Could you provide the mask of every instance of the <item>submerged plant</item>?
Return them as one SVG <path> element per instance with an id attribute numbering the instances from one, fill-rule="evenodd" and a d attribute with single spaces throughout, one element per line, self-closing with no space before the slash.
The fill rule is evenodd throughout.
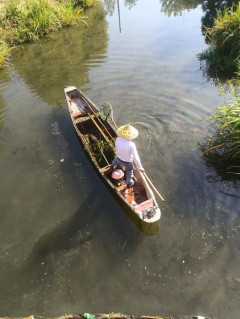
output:
<path id="1" fill-rule="evenodd" d="M 234 72 L 239 70 L 239 68 L 238 61 L 235 60 L 230 57 L 223 52 L 219 50 L 217 50 L 212 47 L 211 47 L 197 55 L 199 59 L 201 62 L 205 61 L 205 65 L 201 66 L 201 69 L 205 68 L 205 72 L 214 77 L 217 73 L 222 72 L 230 72 L 228 71 Z"/>
<path id="2" fill-rule="evenodd" d="M 5 66 L 9 65 L 10 52 L 15 49 L 17 48 L 15 47 L 10 48 L 5 42 L 1 41 L 0 42 L 0 68 L 7 67 Z"/>

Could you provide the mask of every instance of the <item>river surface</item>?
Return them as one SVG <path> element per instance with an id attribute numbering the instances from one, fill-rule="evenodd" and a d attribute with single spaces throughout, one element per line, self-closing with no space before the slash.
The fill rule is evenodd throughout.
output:
<path id="1" fill-rule="evenodd" d="M 0 259 L 0 316 L 28 316 L 32 314 L 51 316 L 82 312 L 97 313 L 114 311 L 136 315 L 198 315 L 224 319 L 238 319 L 240 310 L 240 246 L 239 191 L 232 182 L 225 182 L 201 156 L 200 146 L 208 132 L 207 125 L 201 122 L 218 106 L 232 97 L 228 91 L 221 97 L 217 82 L 202 72 L 196 54 L 206 48 L 202 31 L 202 22 L 212 20 L 215 13 L 213 2 L 180 1 L 176 2 L 153 0 L 119 2 L 120 24 L 117 2 L 107 1 L 86 12 L 88 27 L 81 25 L 65 29 L 50 39 L 22 46 L 8 70 L 0 71 L 0 239 L 1 246 Z M 106 100 L 113 106 L 115 121 L 119 126 L 131 122 L 140 132 L 136 142 L 144 168 L 165 200 L 164 205 L 158 200 L 162 213 L 160 222 L 146 226 L 112 195 L 90 163 L 74 131 L 63 94 L 64 85 L 77 85 L 100 107 Z"/>

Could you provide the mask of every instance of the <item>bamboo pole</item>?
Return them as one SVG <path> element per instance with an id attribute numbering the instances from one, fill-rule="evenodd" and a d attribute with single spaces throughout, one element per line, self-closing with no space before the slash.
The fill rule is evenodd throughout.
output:
<path id="1" fill-rule="evenodd" d="M 102 155 L 107 163 L 109 165 L 110 165 L 102 150 L 100 146 L 98 146 Z"/>
<path id="2" fill-rule="evenodd" d="M 142 172 L 145 177 L 156 193 L 162 201 L 163 203 L 165 200 L 163 198 L 152 183 L 150 179 L 148 177 L 145 172 Z"/>
<path id="3" fill-rule="evenodd" d="M 109 114 L 109 116 L 114 125 L 117 130 L 118 128 L 112 116 Z"/>
<path id="4" fill-rule="evenodd" d="M 89 118 L 90 118 L 99 130 L 100 132 L 103 136 L 105 140 L 106 140 L 109 145 L 114 151 L 115 153 L 115 149 L 113 145 L 112 145 L 110 141 L 104 133 L 103 131 L 98 125 L 94 119 L 91 115 L 92 114 L 88 113 Z"/>

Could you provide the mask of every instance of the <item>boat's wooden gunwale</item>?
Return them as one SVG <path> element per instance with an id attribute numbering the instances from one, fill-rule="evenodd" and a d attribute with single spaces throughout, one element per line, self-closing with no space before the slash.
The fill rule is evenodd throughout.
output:
<path id="1" fill-rule="evenodd" d="M 89 146 L 85 139 L 84 135 L 81 133 L 76 124 L 83 122 L 89 118 L 88 116 L 84 117 L 84 116 L 74 119 L 71 109 L 67 94 L 67 92 L 71 92 L 72 90 L 76 89 L 91 106 L 94 109 L 95 113 L 99 113 L 100 111 L 98 107 L 80 90 L 75 86 L 65 87 L 64 90 L 65 97 L 74 128 L 82 143 L 87 148 L 85 148 L 90 158 L 100 174 L 108 184 L 126 204 L 141 220 L 147 223 L 151 223 L 155 222 L 160 219 L 161 215 L 160 210 L 158 206 L 154 195 L 143 174 L 136 168 L 137 172 L 143 183 L 145 189 L 149 198 L 152 198 L 155 205 L 153 206 L 156 210 L 156 214 L 152 218 L 148 219 L 143 219 L 140 212 L 137 211 L 134 206 L 132 206 L 112 184 L 106 176 L 102 171 L 94 157 L 92 155 L 90 150 L 88 150 Z M 109 119 L 107 121 L 115 133 L 117 131 Z M 69 90 L 67 91 L 67 87 Z"/>

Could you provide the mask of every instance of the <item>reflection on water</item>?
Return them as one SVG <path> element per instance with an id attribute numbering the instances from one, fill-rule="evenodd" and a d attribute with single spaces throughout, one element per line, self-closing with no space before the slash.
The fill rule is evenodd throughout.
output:
<path id="1" fill-rule="evenodd" d="M 90 10 L 86 11 L 88 28 L 72 27 L 70 33 L 68 28 L 55 35 L 53 39 L 39 42 L 29 45 L 25 45 L 20 55 L 18 55 L 14 62 L 17 71 L 24 79 L 29 88 L 33 88 L 43 99 L 49 105 L 61 104 L 62 98 L 62 88 L 66 85 L 74 83 L 81 88 L 85 84 L 90 82 L 88 72 L 92 67 L 100 67 L 105 61 L 107 52 L 108 38 L 107 30 L 108 24 L 105 18 L 102 6 L 98 5 Z M 68 82 L 71 77 L 71 83 Z"/>
<path id="2" fill-rule="evenodd" d="M 128 7 L 129 10 L 134 6 L 137 4 L 138 0 L 124 0 L 124 5 Z"/>
<path id="3" fill-rule="evenodd" d="M 0 135 L 4 127 L 4 121 L 5 113 L 7 110 L 7 101 L 6 101 L 0 91 Z M 0 70 L 0 90 L 3 91 L 5 87 L 9 80 L 9 76 L 6 70 Z M 5 151 L 4 147 L 1 146 L 1 134 L 0 136 L 0 155 Z"/>
<path id="4" fill-rule="evenodd" d="M 0 238 L 1 242 L 0 267 L 1 298 L 0 311 L 2 315 L 24 316 L 28 313 L 54 316 L 70 313 L 90 312 L 95 313 L 117 311 L 138 315 L 168 315 L 195 314 L 223 319 L 238 319 L 240 310 L 239 287 L 239 245 L 240 227 L 238 190 L 224 188 L 220 180 L 210 184 L 198 146 L 208 132 L 200 120 L 209 116 L 215 107 L 230 99 L 230 95 L 220 96 L 217 88 L 202 77 L 195 54 L 201 50 L 204 39 L 201 30 L 201 20 L 203 13 L 200 6 L 189 12 L 184 10 L 184 17 L 162 14 L 159 0 L 148 3 L 143 0 L 136 2 L 120 1 L 122 33 L 119 33 L 118 12 L 113 10 L 113 2 L 109 2 L 113 15 L 105 16 L 103 7 L 97 6 L 87 12 L 89 28 L 74 26 L 54 35 L 53 39 L 24 46 L 20 56 L 14 60 L 15 73 L 1 83 L 1 95 L 6 104 L 4 108 L 4 127 L 0 134 L 0 143 L 6 150 L 0 157 Z M 161 221 L 153 225 L 145 225 L 114 196 L 99 177 L 90 162 L 74 131 L 63 95 L 63 86 L 72 84 L 79 86 L 99 106 L 105 101 L 109 101 L 114 109 L 114 116 L 118 125 L 130 122 L 138 128 L 139 134 L 136 143 L 143 163 L 148 175 L 166 200 L 165 205 L 159 202 L 162 212 Z"/>
<path id="5" fill-rule="evenodd" d="M 169 17 L 173 14 L 175 16 L 182 15 L 182 13 L 186 10 L 188 11 L 197 8 L 197 6 L 201 5 L 201 9 L 204 14 L 201 19 L 202 27 L 202 31 L 204 35 L 205 33 L 205 27 L 212 27 L 214 23 L 214 20 L 217 16 L 217 12 L 222 12 L 224 8 L 224 6 L 229 7 L 231 7 L 234 2 L 233 0 L 221 0 L 217 1 L 213 0 L 177 0 L 173 1 L 169 0 L 160 0 L 161 6 L 161 11 L 168 15 Z M 206 41 L 210 41 L 207 37 Z"/>
<path id="6" fill-rule="evenodd" d="M 105 13 L 111 16 L 114 14 L 115 8 L 117 5 L 117 0 L 104 0 L 100 1 L 102 2 Z M 133 6 L 135 6 L 137 4 L 138 0 L 124 0 L 124 6 L 128 7 L 129 10 L 131 10 Z"/>
<path id="7" fill-rule="evenodd" d="M 204 34 L 205 30 L 204 26 L 207 27 L 212 27 L 214 23 L 214 20 L 217 16 L 217 11 L 220 12 L 222 12 L 225 6 L 227 7 L 231 7 L 234 2 L 234 0 L 223 0 L 217 1 L 213 0 L 210 0 L 206 1 L 200 1 L 202 9 L 205 14 L 202 18 L 202 30 Z"/>
<path id="8" fill-rule="evenodd" d="M 199 5 L 200 1 L 198 0 L 174 0 L 176 1 L 168 0 L 160 0 L 161 6 L 162 4 L 161 11 L 165 13 L 170 17 L 173 13 L 174 16 L 181 15 L 183 11 L 188 10 L 194 9 Z"/>

